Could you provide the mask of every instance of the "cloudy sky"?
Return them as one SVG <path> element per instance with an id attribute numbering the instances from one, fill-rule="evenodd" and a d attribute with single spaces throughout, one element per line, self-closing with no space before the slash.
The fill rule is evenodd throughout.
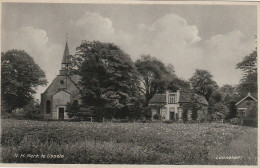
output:
<path id="1" fill-rule="evenodd" d="M 45 72 L 49 83 L 52 81 L 59 72 L 66 39 L 66 33 L 68 33 L 68 42 L 71 55 L 75 53 L 75 48 L 80 44 L 82 40 L 99 40 L 103 42 L 114 42 L 130 55 L 134 62 L 142 54 L 149 54 L 158 58 L 166 64 L 170 63 L 174 65 L 177 75 L 184 79 L 189 79 L 197 68 L 202 69 L 206 69 L 212 73 L 216 82 L 221 86 L 224 84 L 237 84 L 241 77 L 241 72 L 234 68 L 236 64 L 241 61 L 244 56 L 249 54 L 256 47 L 256 41 L 254 38 L 257 29 L 256 6 L 192 5 L 165 5 L 107 4 L 37 4 L 5 3 L 2 7 L 2 51 L 6 51 L 10 49 L 22 49 L 28 52 Z M 43 92 L 46 87 L 40 87 L 35 98 L 39 98 L 39 93 Z"/>

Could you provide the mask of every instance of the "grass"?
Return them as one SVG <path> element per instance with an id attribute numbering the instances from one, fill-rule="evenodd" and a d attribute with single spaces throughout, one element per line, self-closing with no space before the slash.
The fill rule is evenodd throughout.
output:
<path id="1" fill-rule="evenodd" d="M 116 164 L 172 164 L 197 165 L 222 164 L 257 165 L 257 129 L 226 124 L 210 123 L 192 124 L 172 123 L 174 124 L 158 123 L 100 123 L 78 122 L 54 121 L 42 121 L 2 119 L 2 134 L 1 138 L 2 156 L 1 161 L 5 163 L 75 163 Z M 240 156 L 242 159 L 215 159 L 219 157 L 231 156 Z M 15 154 L 20 155 L 24 153 L 25 157 L 14 157 Z M 54 158 L 54 156 L 59 156 L 63 154 L 63 158 Z M 47 157 L 41 158 L 42 154 Z M 41 157 L 36 157 L 37 153 Z"/>

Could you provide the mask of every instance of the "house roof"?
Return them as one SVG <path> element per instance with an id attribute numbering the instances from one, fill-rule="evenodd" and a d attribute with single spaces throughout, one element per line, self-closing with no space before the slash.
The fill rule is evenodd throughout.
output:
<path id="1" fill-rule="evenodd" d="M 166 103 L 166 94 L 155 94 L 151 99 L 149 102 L 152 103 Z"/>
<path id="2" fill-rule="evenodd" d="M 204 96 L 200 95 L 197 94 L 192 92 L 180 91 L 180 94 L 179 103 L 186 103 L 190 102 L 190 100 L 191 96 L 195 96 L 194 97 L 197 101 L 197 103 L 204 104 L 204 105 L 208 105 L 208 103 Z"/>
<path id="3" fill-rule="evenodd" d="M 238 102 L 237 101 L 236 106 L 243 102 L 245 100 L 249 98 L 250 99 L 257 101 L 257 99 L 252 96 L 250 92 L 249 92 L 247 96 L 246 96 Z"/>
<path id="4" fill-rule="evenodd" d="M 180 95 L 178 103 L 186 103 L 190 102 L 190 98 L 192 95 L 193 94 L 198 103 L 206 105 L 208 105 L 208 103 L 204 96 L 199 95 L 192 92 L 180 91 Z M 150 103 L 166 103 L 166 94 L 155 94 L 149 102 Z"/>

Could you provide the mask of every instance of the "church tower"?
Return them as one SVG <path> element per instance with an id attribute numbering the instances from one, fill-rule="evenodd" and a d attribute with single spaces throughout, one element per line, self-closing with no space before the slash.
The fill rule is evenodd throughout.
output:
<path id="1" fill-rule="evenodd" d="M 63 56 L 61 62 L 61 68 L 58 75 L 55 78 L 50 84 L 46 90 L 41 95 L 41 112 L 44 116 L 44 118 L 49 119 L 55 119 L 60 120 L 69 119 L 66 109 L 67 104 L 75 101 L 80 102 L 80 90 L 78 86 L 77 85 L 79 81 L 80 77 L 78 75 L 74 74 L 70 74 L 69 69 L 70 61 L 69 54 L 70 56 L 69 51 L 67 39 L 66 38 L 66 42 L 64 51 Z"/>
<path id="2" fill-rule="evenodd" d="M 70 62 L 69 57 L 69 52 L 68 43 L 66 39 L 66 42 L 63 56 L 61 66 L 60 75 L 65 76 L 69 75 L 69 66 Z"/>

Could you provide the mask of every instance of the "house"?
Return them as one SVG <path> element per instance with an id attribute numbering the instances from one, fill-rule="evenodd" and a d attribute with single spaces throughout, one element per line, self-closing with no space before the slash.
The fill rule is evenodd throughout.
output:
<path id="1" fill-rule="evenodd" d="M 166 93 L 160 94 L 156 94 L 150 99 L 149 104 L 150 108 L 151 106 L 152 120 L 155 114 L 159 114 L 163 120 L 169 120 L 173 121 L 178 120 L 182 120 L 183 107 L 186 103 L 190 103 L 192 101 L 191 99 L 192 95 L 196 100 L 195 104 L 196 103 L 202 107 L 198 111 L 198 119 L 200 120 L 205 115 L 208 113 L 208 103 L 204 96 L 199 95 L 192 92 L 177 90 L 176 92 L 168 91 L 167 89 Z M 189 110 L 187 116 L 189 121 L 190 119 L 191 121 L 191 110 Z"/>
<path id="2" fill-rule="evenodd" d="M 68 116 L 66 110 L 66 106 L 68 102 L 78 101 L 79 104 L 80 102 L 80 90 L 78 86 L 79 76 L 74 74 L 74 75 L 70 74 L 69 69 L 70 60 L 69 59 L 69 50 L 67 40 L 66 42 L 63 57 L 61 63 L 61 68 L 58 75 L 56 77 L 41 96 L 41 100 L 40 109 L 41 113 L 43 114 L 45 119 L 68 119 Z"/>
<path id="3" fill-rule="evenodd" d="M 245 117 L 247 114 L 248 108 L 256 104 L 257 104 L 257 99 L 252 96 L 250 92 L 249 92 L 247 96 L 246 96 L 242 99 L 236 103 L 236 107 L 238 112 L 238 117 Z"/>

